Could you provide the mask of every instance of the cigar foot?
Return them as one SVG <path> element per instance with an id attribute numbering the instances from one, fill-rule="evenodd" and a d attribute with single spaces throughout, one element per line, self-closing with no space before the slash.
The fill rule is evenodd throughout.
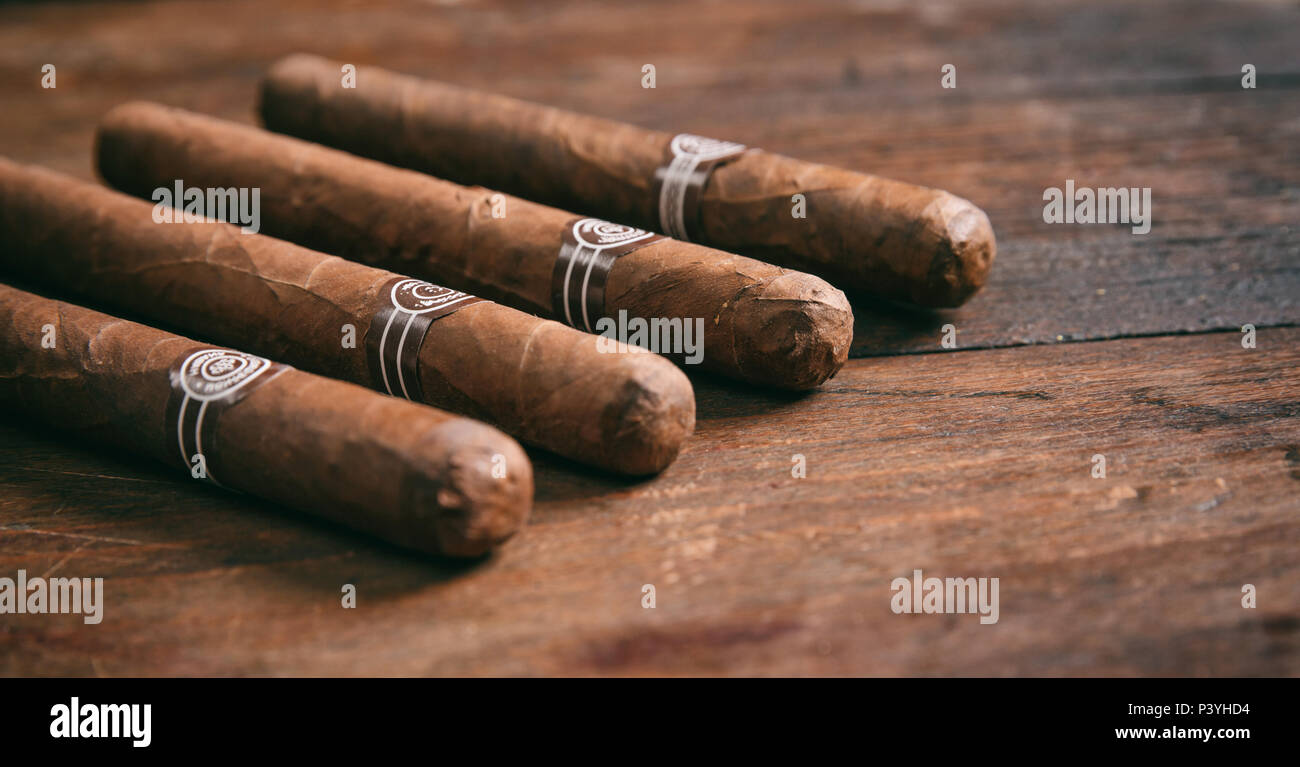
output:
<path id="1" fill-rule="evenodd" d="M 693 431 L 695 420 L 695 403 L 693 389 L 687 377 L 675 366 L 668 364 L 660 366 L 632 366 L 620 389 L 611 399 L 603 417 L 601 443 L 609 446 L 608 464 L 620 472 L 631 475 L 649 475 L 662 471 L 675 459 L 682 445 Z"/>
<path id="2" fill-rule="evenodd" d="M 731 313 L 735 336 L 754 339 L 754 345 L 737 364 L 742 365 L 746 380 L 794 390 L 812 389 L 833 376 L 846 362 L 853 335 L 853 317 L 850 305 L 844 293 L 821 280 L 799 272 L 788 272 L 748 289 L 733 303 Z"/>
<path id="3" fill-rule="evenodd" d="M 960 306 L 981 288 L 989 275 L 996 253 L 995 237 L 987 215 L 978 207 L 966 200 L 944 192 L 926 207 L 922 215 L 938 240 L 924 283 L 913 289 L 910 299 L 919 305 L 943 308 Z"/>
<path id="4" fill-rule="evenodd" d="M 418 547 L 457 557 L 478 557 L 510 538 L 523 524 L 529 514 L 533 488 L 532 468 L 525 452 L 515 443 L 502 441 L 497 430 L 483 424 L 460 420 L 442 426 L 430 432 L 421 443 L 429 446 L 427 460 L 440 470 L 429 473 L 419 472 L 411 474 L 403 493 L 403 513 L 415 523 L 406 525 L 405 530 L 431 530 L 433 539 L 414 543 Z M 427 479 L 430 474 L 440 477 L 436 482 Z"/>

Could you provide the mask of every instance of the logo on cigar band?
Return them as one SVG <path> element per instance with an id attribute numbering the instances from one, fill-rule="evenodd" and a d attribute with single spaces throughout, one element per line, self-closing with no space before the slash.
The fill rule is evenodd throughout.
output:
<path id="1" fill-rule="evenodd" d="M 606 248 L 614 245 L 629 244 L 653 236 L 651 232 L 641 229 L 593 218 L 587 218 L 576 222 L 573 226 L 573 235 L 578 244 L 594 248 Z"/>
<path id="2" fill-rule="evenodd" d="M 595 218 L 584 218 L 574 222 L 565 235 L 553 274 L 552 283 L 553 310 L 570 325 L 592 332 L 594 320 L 604 316 L 604 285 L 609 270 L 618 258 L 662 238 L 652 232 Z"/>
<path id="3" fill-rule="evenodd" d="M 272 379 L 286 368 L 262 357 L 225 349 L 203 349 L 190 354 L 171 370 L 172 395 L 168 407 L 168 419 L 175 422 L 175 443 L 183 463 L 195 477 L 219 484 L 211 472 L 210 463 L 205 457 L 204 440 L 205 424 L 210 437 L 213 427 L 212 421 L 261 383 Z M 191 466 L 198 461 L 197 470 Z M 193 401 L 198 407 L 190 407 Z"/>
<path id="4" fill-rule="evenodd" d="M 715 166 L 746 151 L 748 147 L 738 143 L 708 138 L 691 134 L 677 134 L 670 143 L 672 160 L 656 172 L 656 180 L 659 185 L 659 208 L 660 230 L 677 240 L 690 241 L 688 225 L 694 221 L 699 195 Z"/>
<path id="5" fill-rule="evenodd" d="M 180 384 L 186 397 L 201 401 L 207 401 L 225 396 L 243 387 L 270 368 L 272 363 L 267 359 L 239 352 L 221 349 L 212 349 L 196 352 L 188 357 L 181 365 Z"/>
<path id="6" fill-rule="evenodd" d="M 691 134 L 680 134 L 674 137 L 670 145 L 672 153 L 676 156 L 686 156 L 701 161 L 719 159 L 743 152 L 747 147 L 742 144 L 728 141 L 709 138 Z"/>
<path id="7" fill-rule="evenodd" d="M 396 278 L 387 291 L 388 303 L 380 305 L 373 317 L 366 343 L 372 378 L 381 383 L 388 394 L 418 401 L 423 399 L 417 369 L 419 350 L 429 326 L 435 320 L 483 300 L 475 296 L 420 280 L 408 278 Z"/>
<path id="8" fill-rule="evenodd" d="M 391 302 L 397 310 L 411 314 L 422 314 L 449 307 L 473 297 L 465 293 L 415 279 L 403 279 L 395 284 L 390 291 Z"/>

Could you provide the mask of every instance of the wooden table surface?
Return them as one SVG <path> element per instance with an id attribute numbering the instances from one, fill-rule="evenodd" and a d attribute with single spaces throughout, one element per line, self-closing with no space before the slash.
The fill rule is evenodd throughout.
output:
<path id="1" fill-rule="evenodd" d="M 453 564 L 406 553 L 7 416 L 0 418 L 0 573 L 105 578 L 104 622 L 85 626 L 79 616 L 0 615 L 0 673 L 8 675 L 684 675 L 1294 675 L 1300 672 L 1300 327 L 1300 6 L 1282 2 L 933 2 L 763 3 L 676 1 L 645 4 L 238 2 L 0 4 L 0 154 L 90 178 L 93 124 L 120 101 L 151 99 L 252 123 L 256 80 L 270 61 L 298 49 L 401 70 L 660 128 L 728 138 L 778 152 L 945 188 L 984 207 L 1000 239 L 992 282 L 964 308 L 948 312 L 912 312 L 856 298 L 855 359 L 818 391 L 797 397 L 697 376 L 698 431 L 677 463 L 652 481 L 622 482 L 536 451 L 537 502 L 530 526 L 489 561 Z M 1142 237 L 1123 226 L 1044 224 L 1042 192 L 1071 178 L 1080 186 L 1151 187 L 1154 226 Z M 897 615 L 890 610 L 891 581 L 921 569 L 927 577 L 999 577 L 999 622 L 983 626 L 975 615 Z M 57 65 L 57 89 L 39 87 L 45 63 Z M 957 327 L 958 349 L 940 347 L 943 324 Z M 956 66 L 957 89 L 940 88 L 941 66 Z M 1242 65 L 1257 67 L 1257 89 L 1241 88 Z M 657 66 L 657 88 L 639 86 L 645 63 Z M 341 607 L 342 585 L 356 585 L 357 608 Z M 1256 348 L 1242 348 L 1244 323 L 1257 327 Z M 1255 586 L 1257 607 L 1242 607 L 1243 585 Z M 1093 478 L 1095 454 L 1106 456 L 1107 477 Z M 792 477 L 794 455 L 805 457 L 807 477 Z M 644 585 L 655 586 L 655 609 L 642 607 Z"/>

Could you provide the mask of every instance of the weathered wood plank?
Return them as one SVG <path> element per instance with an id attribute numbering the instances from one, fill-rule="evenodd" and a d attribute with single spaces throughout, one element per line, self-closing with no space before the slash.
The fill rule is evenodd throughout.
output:
<path id="1" fill-rule="evenodd" d="M 181 3 L 0 4 L 0 153 L 89 178 L 93 123 L 116 103 L 142 97 L 251 123 L 256 80 L 269 62 L 295 49 L 385 66 L 664 129 L 688 130 L 949 189 L 985 207 L 1000 237 L 1000 259 L 987 290 L 957 312 L 915 315 L 858 301 L 858 356 L 936 350 L 942 323 L 953 322 L 963 351 L 856 359 L 822 391 L 794 398 L 698 379 L 699 432 L 678 463 L 655 481 L 629 485 L 534 452 L 538 480 L 535 522 L 495 560 L 470 566 L 423 560 L 242 497 L 192 485 L 160 469 L 47 434 L 6 415 L 0 423 L 0 573 L 107 577 L 105 622 L 92 628 L 75 616 L 0 616 L 0 674 L 1300 674 L 1300 495 L 1300 328 L 1265 329 L 1251 352 L 1234 332 L 980 351 L 984 347 L 1298 323 L 1300 134 L 1300 7 L 1287 3 L 1173 2 L 784 3 L 656 2 L 653 14 L 633 5 L 391 2 Z M 1085 186 L 1151 186 L 1155 224 L 1143 238 L 1116 226 L 1044 225 L 1041 192 L 1069 178 Z M 982 627 L 975 616 L 893 615 L 889 582 L 916 569 L 937 577 L 1000 577 L 1000 622 Z M 343 582 L 359 586 L 358 610 L 338 607 Z M 58 65 L 58 89 L 39 88 L 41 64 Z M 958 66 L 958 89 L 939 88 L 939 66 Z M 1258 89 L 1239 88 L 1243 63 L 1257 65 Z M 1240 607 L 1243 583 L 1258 587 L 1258 609 Z M 658 88 L 639 87 L 643 64 L 657 65 Z M 1108 478 L 1090 478 L 1093 454 L 1108 457 Z M 644 583 L 657 585 L 657 609 L 640 607 Z M 807 479 L 790 476 L 792 454 L 808 459 Z"/>
<path id="2" fill-rule="evenodd" d="M 91 630 L 75 616 L 6 616 L 0 626 L 0 673 L 157 674 L 1295 674 L 1300 651 L 1300 329 L 1264 330 L 1254 351 L 1227 333 L 855 360 L 823 390 L 804 397 L 763 395 L 716 381 L 699 381 L 699 434 L 676 464 L 654 481 L 628 485 L 537 455 L 538 504 L 532 525 L 494 560 L 467 568 L 420 560 L 272 509 L 12 425 L 0 430 L 0 571 L 106 577 L 106 621 Z M 975 615 L 894 615 L 889 582 L 916 569 L 936 577 L 1000 577 L 1000 621 L 982 626 Z M 343 583 L 359 586 L 358 610 L 338 606 Z M 1258 609 L 1242 609 L 1241 587 L 1258 588 Z M 657 608 L 642 609 L 642 585 L 656 585 Z M 1107 478 L 1092 478 L 1092 455 L 1107 456 Z M 791 476 L 795 453 L 806 456 L 807 478 Z"/>
<path id="3" fill-rule="evenodd" d="M 857 300 L 856 356 L 939 349 L 941 326 L 952 322 L 966 348 L 1300 323 L 1300 244 L 1296 212 L 1300 194 L 1299 8 L 1291 4 L 1197 2 L 1059 4 L 1034 2 L 755 4 L 659 2 L 651 15 L 634 6 L 549 5 L 544 13 L 525 4 L 469 2 L 440 8 L 424 3 L 346 5 L 184 2 L 0 8 L 0 97 L 9 107 L 0 138 L 5 154 L 88 177 L 93 124 L 103 112 L 125 99 L 154 99 L 232 119 L 252 121 L 256 79 L 270 61 L 291 50 L 311 50 L 666 129 L 678 129 L 735 139 L 771 150 L 949 189 L 985 207 L 998 234 L 1001 252 L 990 283 L 966 308 L 942 313 L 910 313 Z M 1140 237 L 1114 225 L 1050 225 L 1042 222 L 1043 191 L 1069 178 L 1082 186 L 1151 187 L 1155 214 L 1151 233 Z M 50 61 L 60 66 L 57 90 L 39 88 L 39 66 Z M 958 66 L 958 88 L 941 89 L 939 69 L 945 62 Z M 1258 67 L 1258 89 L 1239 87 L 1244 63 Z M 657 66 L 657 88 L 640 88 L 641 66 Z"/>

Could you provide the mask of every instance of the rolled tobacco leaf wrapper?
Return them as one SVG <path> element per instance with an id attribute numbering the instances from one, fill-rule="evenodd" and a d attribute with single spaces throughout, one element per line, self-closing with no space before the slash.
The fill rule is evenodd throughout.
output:
<path id="1" fill-rule="evenodd" d="M 987 215 L 970 202 L 946 192 L 764 152 L 735 143 L 686 134 L 670 134 L 367 67 L 357 69 L 355 88 L 341 88 L 339 63 L 308 55 L 293 55 L 275 64 L 262 83 L 261 114 L 268 128 L 462 183 L 481 184 L 557 207 L 576 210 L 820 275 L 840 287 L 933 308 L 961 305 L 986 282 L 997 248 Z"/>
<path id="2" fill-rule="evenodd" d="M 155 222 L 154 205 L 40 168 L 0 160 L 0 268 L 15 274 L 175 328 L 320 373 L 485 420 L 522 439 L 580 461 L 629 474 L 655 473 L 669 465 L 694 428 L 694 395 L 689 380 L 674 364 L 656 354 L 640 353 L 554 322 L 456 291 L 345 260 L 207 219 L 175 225 Z"/>
<path id="3" fill-rule="evenodd" d="M 179 179 L 194 187 L 259 187 L 262 231 L 317 249 L 470 292 L 692 362 L 689 350 L 703 335 L 700 366 L 748 381 L 794 389 L 811 389 L 835 373 L 846 360 L 852 334 L 852 312 L 843 294 L 817 277 L 599 220 L 588 219 L 479 188 L 468 188 L 276 134 L 156 105 L 136 103 L 114 108 L 101 122 L 96 153 L 101 176 L 110 184 L 143 198 Z"/>
<path id="4" fill-rule="evenodd" d="M 258 356 L 206 345 L 159 330 L 0 285 L 0 401 L 6 411 L 28 413 L 54 426 L 110 442 L 173 465 L 183 475 L 270 499 L 421 551 L 456 556 L 478 556 L 510 537 L 524 522 L 532 505 L 532 469 L 519 444 L 490 426 L 424 406 L 381 395 L 358 386 L 309 374 Z"/>

